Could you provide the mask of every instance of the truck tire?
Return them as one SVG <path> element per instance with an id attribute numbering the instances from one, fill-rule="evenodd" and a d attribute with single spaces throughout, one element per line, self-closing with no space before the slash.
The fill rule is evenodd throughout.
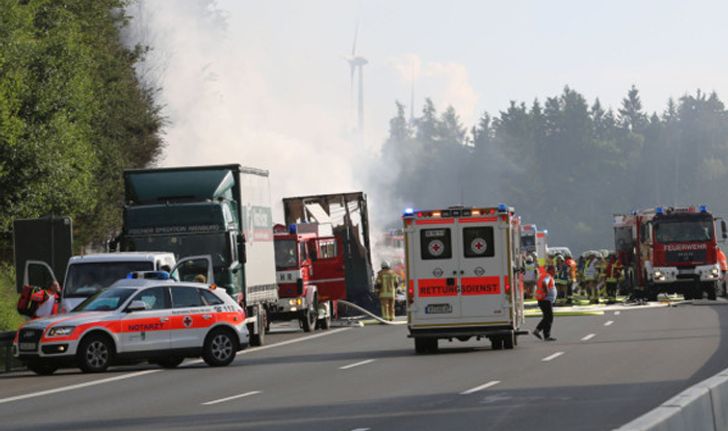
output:
<path id="1" fill-rule="evenodd" d="M 435 353 L 438 351 L 438 339 L 434 338 L 415 338 L 414 340 L 415 346 L 415 350 L 416 354 L 420 354 Z"/>
<path id="2" fill-rule="evenodd" d="M 516 343 L 515 340 L 516 334 L 512 331 L 511 330 L 510 334 L 503 337 L 503 345 L 504 349 L 509 350 L 513 349 Z"/>
<path id="3" fill-rule="evenodd" d="M 206 338 L 204 343 L 202 356 L 205 363 L 212 367 L 226 366 L 234 361 L 238 348 L 237 343 L 237 337 L 231 329 L 215 329 Z M 264 333 L 264 327 L 261 327 L 261 333 Z"/>
<path id="4" fill-rule="evenodd" d="M 704 287 L 704 289 L 707 294 L 708 299 L 713 301 L 717 300 L 718 283 L 716 282 L 706 282 L 708 283 L 703 283 Z"/>
<path id="5" fill-rule="evenodd" d="M 49 361 L 45 360 L 36 359 L 36 360 L 29 361 L 25 364 L 27 368 L 36 374 L 41 375 L 50 375 L 54 373 L 58 369 L 57 365 Z"/>
<path id="6" fill-rule="evenodd" d="M 318 315 L 317 314 L 317 310 L 310 307 L 303 311 L 300 317 L 300 321 L 304 332 L 311 332 L 315 330 Z"/>
<path id="7" fill-rule="evenodd" d="M 112 362 L 115 352 L 114 345 L 108 336 L 97 334 L 91 334 L 83 339 L 78 347 L 77 358 L 79 367 L 83 372 L 90 373 L 96 373 L 105 371 Z"/>
<path id="8" fill-rule="evenodd" d="M 267 323 L 267 314 L 264 308 L 259 307 L 257 317 L 257 325 L 260 331 L 256 334 L 254 331 L 254 325 L 249 326 L 250 340 L 250 345 L 256 347 L 263 346 L 265 342 L 265 330 Z"/>
<path id="9" fill-rule="evenodd" d="M 331 325 L 331 314 L 332 306 L 330 301 L 326 304 L 328 304 L 328 313 L 326 317 L 317 321 L 317 328 L 321 329 L 322 330 L 326 330 L 330 329 Z"/>
<path id="10" fill-rule="evenodd" d="M 499 336 L 495 336 L 490 338 L 492 351 L 493 350 L 502 350 L 504 347 L 504 339 Z"/>

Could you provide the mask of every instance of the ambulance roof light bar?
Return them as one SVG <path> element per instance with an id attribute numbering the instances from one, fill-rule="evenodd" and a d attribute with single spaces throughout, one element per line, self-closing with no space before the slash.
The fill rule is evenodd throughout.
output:
<path id="1" fill-rule="evenodd" d="M 707 213 L 708 211 L 707 205 L 704 204 L 699 206 L 699 212 L 702 213 Z"/>

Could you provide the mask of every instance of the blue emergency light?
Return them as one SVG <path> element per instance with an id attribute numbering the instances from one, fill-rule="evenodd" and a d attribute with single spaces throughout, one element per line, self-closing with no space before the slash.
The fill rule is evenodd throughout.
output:
<path id="1" fill-rule="evenodd" d="M 499 203 L 497 207 L 498 211 L 503 212 L 507 212 L 507 205 L 503 203 Z"/>
<path id="2" fill-rule="evenodd" d="M 292 224 L 288 226 L 289 233 L 292 234 L 296 234 L 297 232 L 297 226 L 296 224 Z"/>
<path id="3" fill-rule="evenodd" d="M 655 209 L 655 213 L 658 215 L 664 215 L 664 208 L 662 207 L 658 207 Z"/>
<path id="4" fill-rule="evenodd" d="M 414 213 L 414 209 L 412 208 L 406 208 L 404 211 L 404 215 L 413 215 Z"/>
<path id="5" fill-rule="evenodd" d="M 707 213 L 708 211 L 707 206 L 705 205 L 700 205 L 699 208 L 699 212 L 702 213 Z"/>

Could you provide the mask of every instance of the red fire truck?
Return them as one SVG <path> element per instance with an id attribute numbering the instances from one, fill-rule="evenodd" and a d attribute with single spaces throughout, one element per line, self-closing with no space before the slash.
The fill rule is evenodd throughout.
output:
<path id="1" fill-rule="evenodd" d="M 718 292 L 721 273 L 716 254 L 717 243 L 715 224 L 716 219 L 704 205 L 697 207 L 668 208 L 658 207 L 614 216 L 615 249 L 621 262 L 624 266 L 627 280 L 636 295 L 651 300 L 656 300 L 659 293 L 681 293 L 687 299 L 701 299 L 706 292 L 709 299 L 715 299 Z M 728 236 L 725 221 L 721 220 L 722 239 Z"/>
<path id="2" fill-rule="evenodd" d="M 346 299 L 346 288 L 342 242 L 323 226 L 317 223 L 291 224 L 290 226 L 275 225 L 274 232 L 275 258 L 279 299 L 274 311 L 271 316 L 271 320 L 291 320 L 298 319 L 305 333 L 317 328 L 326 329 L 330 327 L 331 318 L 337 308 L 336 300 Z"/>

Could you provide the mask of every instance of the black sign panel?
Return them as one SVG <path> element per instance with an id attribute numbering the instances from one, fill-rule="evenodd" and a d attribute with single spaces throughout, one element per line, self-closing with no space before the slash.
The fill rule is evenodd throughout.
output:
<path id="1" fill-rule="evenodd" d="M 42 261 L 48 264 L 53 270 L 57 279 L 62 283 L 67 264 L 72 254 L 72 224 L 69 217 L 50 216 L 37 219 L 31 219 L 15 220 L 13 226 L 14 255 L 16 274 L 16 288 L 19 293 L 22 288 L 23 276 L 25 265 L 28 260 Z M 35 270 L 39 269 L 36 265 Z"/>

